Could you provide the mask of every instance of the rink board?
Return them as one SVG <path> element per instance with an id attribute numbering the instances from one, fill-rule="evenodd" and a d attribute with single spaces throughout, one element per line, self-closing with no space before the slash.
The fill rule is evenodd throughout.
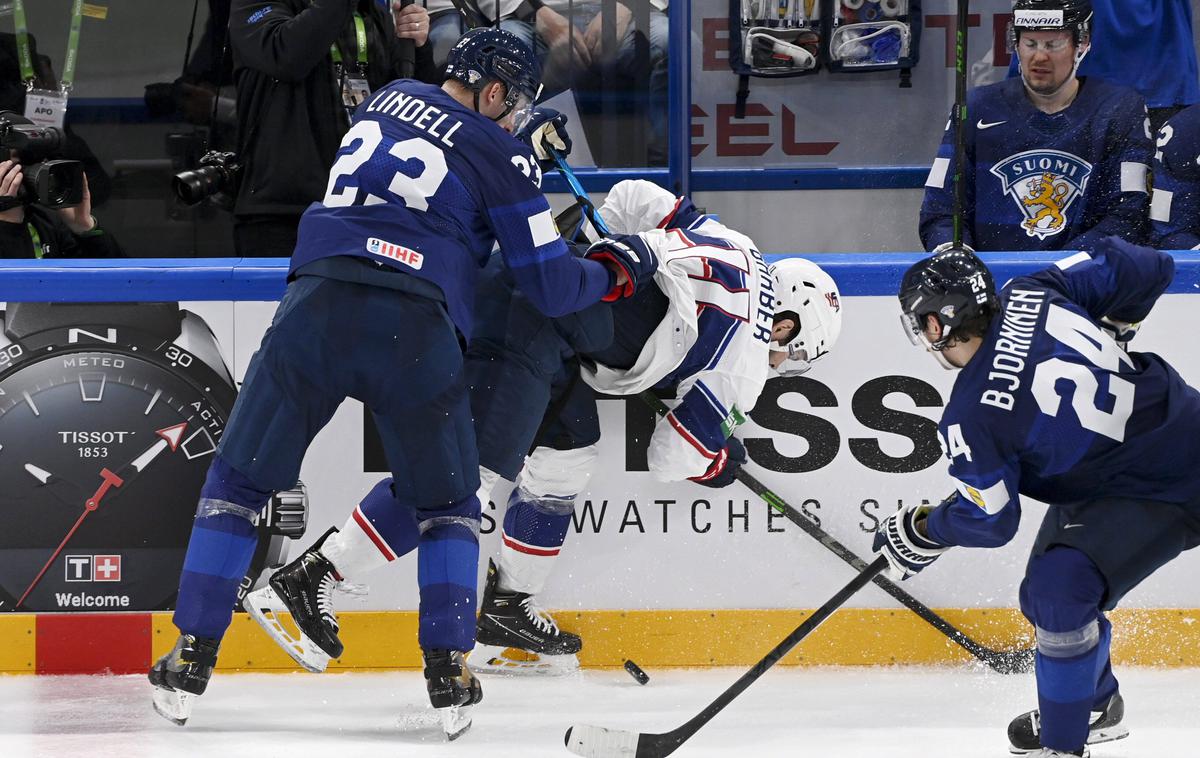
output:
<path id="1" fill-rule="evenodd" d="M 690 483 L 658 483 L 645 470 L 645 437 L 653 418 L 635 399 L 600 401 L 603 431 L 598 472 L 580 500 L 568 543 L 542 600 L 566 627 L 585 634 L 584 665 L 612 667 L 628 656 L 648 665 L 735 665 L 754 661 L 803 619 L 850 579 L 847 565 L 739 485 L 715 492 Z M 898 325 L 894 283 L 915 255 L 812 256 L 830 271 L 843 289 L 844 325 L 839 347 L 804 377 L 769 382 L 751 423 L 741 429 L 754 475 L 861 557 L 869 554 L 872 531 L 880 518 L 901 503 L 940 500 L 950 489 L 932 430 L 955 377 L 908 344 Z M 286 261 L 216 260 L 195 268 L 148 260 L 128 267 L 88 262 L 49 266 L 18 262 L 0 269 L 0 300 L 95 300 L 99 294 L 127 301 L 175 300 L 205 318 L 239 382 L 275 308 Z M 1022 528 L 1013 543 L 996 551 L 954 550 L 904 588 L 930 607 L 957 609 L 944 614 L 986 645 L 1002 649 L 1027 644 L 1029 628 L 1014 609 L 1026 554 L 1045 506 L 1025 501 Z M 876 589 L 867 588 L 788 661 L 815 664 L 939 663 L 967 660 L 965 654 Z M 1116 656 L 1132 663 L 1200 665 L 1193 620 L 1199 616 L 1200 588 L 1194 581 L 1196 556 L 1189 554 L 1172 563 L 1128 595 L 1129 633 L 1116 635 Z M 350 653 L 339 665 L 354 669 L 416 666 L 414 555 L 361 579 L 369 594 L 337 597 Z M 308 534 L 291 554 L 333 525 L 341 525 L 359 498 L 383 475 L 364 429 L 362 406 L 350 400 L 318 437 L 301 471 L 311 497 Z M 54 646 L 87 644 L 86 636 L 71 633 L 73 614 L 47 625 L 22 614 L 0 614 L 0 671 L 71 671 L 72 666 L 135 670 L 171 640 L 169 614 L 123 614 L 143 619 L 120 635 L 128 654 L 95 660 Z M 1179 338 L 1180 326 L 1193 322 L 1200 285 L 1200 254 L 1180 252 L 1178 276 L 1137 338 L 1137 350 L 1161 352 L 1192 384 L 1200 384 L 1200 344 Z M 291 670 L 291 663 L 240 617 L 223 648 L 223 666 Z M 506 490 L 498 489 L 483 510 L 481 572 L 496 549 Z M 1047 265 L 1048 256 L 989 255 L 999 281 Z M 172 506 L 191 510 L 195 503 L 182 501 Z"/>
<path id="2" fill-rule="evenodd" d="M 629 658 L 648 668 L 722 666 L 750 666 L 812 614 L 810 610 L 751 610 L 587 611 L 556 613 L 559 624 L 586 639 L 579 661 L 586 668 L 616 668 Z M 83 673 L 140 674 L 172 646 L 177 634 L 169 613 L 123 614 L 16 614 L 0 617 L 0 673 L 78 674 Z M 967 663 L 975 660 L 907 610 L 850 608 L 839 611 L 781 661 L 781 665 L 824 666 L 931 665 Z M 1113 661 L 1121 665 L 1200 667 L 1200 653 L 1195 629 L 1200 612 L 1179 609 L 1130 609 L 1112 613 L 1114 626 Z M 339 620 L 346 653 L 330 663 L 330 670 L 350 671 L 420 669 L 422 665 L 417 639 L 417 614 L 411 611 L 342 613 Z M 222 644 L 220 667 L 226 670 L 296 672 L 300 669 L 244 614 L 238 613 Z M 939 609 L 941 615 L 984 645 L 998 649 L 1031 644 L 1031 629 L 1014 609 Z"/>

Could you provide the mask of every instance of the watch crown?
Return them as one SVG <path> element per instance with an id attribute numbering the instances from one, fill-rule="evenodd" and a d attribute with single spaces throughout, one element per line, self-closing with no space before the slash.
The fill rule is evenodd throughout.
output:
<path id="1" fill-rule="evenodd" d="M 308 506 L 308 497 L 306 487 L 299 480 L 294 488 L 277 492 L 268 503 L 267 526 L 269 531 L 292 539 L 299 539 L 305 532 L 307 524 Z"/>

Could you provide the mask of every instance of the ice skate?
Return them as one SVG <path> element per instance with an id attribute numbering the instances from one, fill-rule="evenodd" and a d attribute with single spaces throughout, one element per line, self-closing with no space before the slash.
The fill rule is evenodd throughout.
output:
<path id="1" fill-rule="evenodd" d="M 243 604 L 247 612 L 288 655 L 306 670 L 315 673 L 324 672 L 331 658 L 339 658 L 344 648 L 338 636 L 338 625 L 332 602 L 332 593 L 342 581 L 331 563 L 318 551 L 326 538 L 336 530 L 332 529 L 293 562 L 279 569 L 271 578 L 268 586 L 247 594 Z M 281 621 L 280 612 L 288 612 L 300 632 L 297 637 Z"/>
<path id="2" fill-rule="evenodd" d="M 498 573 L 494 562 L 490 561 L 484 594 L 480 604 L 476 645 L 469 659 L 470 668 L 479 673 L 529 674 L 563 674 L 579 670 L 577 654 L 583 645 L 579 635 L 561 631 L 552 617 L 537 605 L 531 594 L 518 592 L 503 592 L 498 590 Z"/>
<path id="3" fill-rule="evenodd" d="M 439 712 L 443 730 L 448 740 L 455 740 L 471 727 L 471 708 L 483 698 L 481 685 L 464 663 L 464 653 L 457 651 L 431 650 L 424 652 L 425 667 L 424 672 L 431 706 Z"/>
<path id="4" fill-rule="evenodd" d="M 1073 752 L 1066 752 L 1045 748 L 1040 749 L 1037 753 L 1033 754 L 1035 758 L 1090 758 L 1090 751 L 1085 747 L 1079 751 Z"/>
<path id="5" fill-rule="evenodd" d="M 1123 699 L 1118 691 L 1112 696 L 1101 711 L 1093 711 L 1086 744 L 1091 745 L 1122 739 L 1128 736 L 1129 732 L 1128 728 L 1121 724 L 1124 713 Z M 1019 716 L 1009 723 L 1008 732 L 1011 753 L 1044 755 L 1040 739 L 1040 714 L 1038 710 L 1033 710 Z"/>
<path id="6" fill-rule="evenodd" d="M 188 720 L 196 697 L 204 693 L 216 662 L 219 641 L 184 634 L 179 636 L 173 649 L 155 662 L 148 674 L 149 681 L 154 685 L 153 704 L 155 711 L 170 721 L 181 726 Z"/>

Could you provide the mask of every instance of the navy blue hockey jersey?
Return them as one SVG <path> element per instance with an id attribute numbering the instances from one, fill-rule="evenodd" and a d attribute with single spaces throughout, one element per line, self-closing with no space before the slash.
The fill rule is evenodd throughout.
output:
<path id="1" fill-rule="evenodd" d="M 1150 213 L 1153 231 L 1153 244 L 1160 249 L 1192 249 L 1200 246 L 1200 104 L 1179 112 L 1168 121 L 1158 134 L 1155 157 L 1153 192 Z"/>
<path id="2" fill-rule="evenodd" d="M 555 317 L 597 302 L 612 287 L 612 275 L 601 264 L 572 256 L 556 229 L 550 208 L 540 190 L 541 173 L 528 148 L 483 116 L 461 105 L 438 87 L 409 80 L 396 80 L 375 93 L 360 106 L 333 162 L 324 199 L 311 205 L 301 219 L 297 245 L 290 264 L 292 273 L 313 260 L 333 256 L 354 256 L 373 260 L 436 284 L 443 292 L 452 321 L 469 338 L 476 280 L 496 241 L 517 284 L 540 311 Z"/>
<path id="3" fill-rule="evenodd" d="M 927 522 L 929 536 L 941 544 L 990 547 L 1006 543 L 1015 533 L 1020 519 L 1019 493 L 1053 505 L 1078 503 L 1108 496 L 1181 503 L 1200 497 L 1200 394 L 1158 355 L 1124 351 L 1096 323 L 1104 315 L 1125 323 L 1142 321 L 1174 275 L 1174 260 L 1168 255 L 1110 238 L 1100 242 L 1093 256 L 1080 252 L 1037 274 L 1013 279 L 1001 293 L 1002 309 L 977 352 L 957 378 L 938 429 L 958 493 L 932 511 Z"/>
<path id="4" fill-rule="evenodd" d="M 1074 103 L 1055 115 L 1043 113 L 1027 99 L 1021 79 L 1010 79 L 971 91 L 968 100 L 969 121 L 965 126 L 967 160 L 963 240 L 978 251 L 1090 250 L 1101 237 L 1115 234 L 1134 243 L 1145 238 L 1151 144 L 1144 102 L 1135 91 L 1096 79 L 1084 79 Z M 955 160 L 953 127 L 949 124 L 928 179 L 920 219 L 920 234 L 927 251 L 952 240 Z"/>

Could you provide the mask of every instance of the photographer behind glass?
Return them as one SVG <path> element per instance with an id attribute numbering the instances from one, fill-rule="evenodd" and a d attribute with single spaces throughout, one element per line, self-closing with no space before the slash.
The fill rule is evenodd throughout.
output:
<path id="1" fill-rule="evenodd" d="M 0 172 L 0 258 L 97 258 L 120 257 L 124 254 L 114 239 L 100 229 L 91 211 L 91 199 L 82 165 L 77 161 L 58 159 L 66 136 L 60 129 L 33 125 L 29 119 L 10 111 L 0 111 Z"/>
<path id="2" fill-rule="evenodd" d="M 428 14 L 421 5 L 390 0 L 390 5 L 376 0 L 233 0 L 229 30 L 237 84 L 238 148 L 235 155 L 211 155 L 201 170 L 179 175 L 176 185 L 182 195 L 234 194 L 235 245 L 238 256 L 290 256 L 295 244 L 299 217 L 309 204 L 324 197 L 328 172 L 349 123 L 348 115 L 369 93 L 395 79 L 409 77 L 432 83 L 441 82 L 428 43 Z"/>

